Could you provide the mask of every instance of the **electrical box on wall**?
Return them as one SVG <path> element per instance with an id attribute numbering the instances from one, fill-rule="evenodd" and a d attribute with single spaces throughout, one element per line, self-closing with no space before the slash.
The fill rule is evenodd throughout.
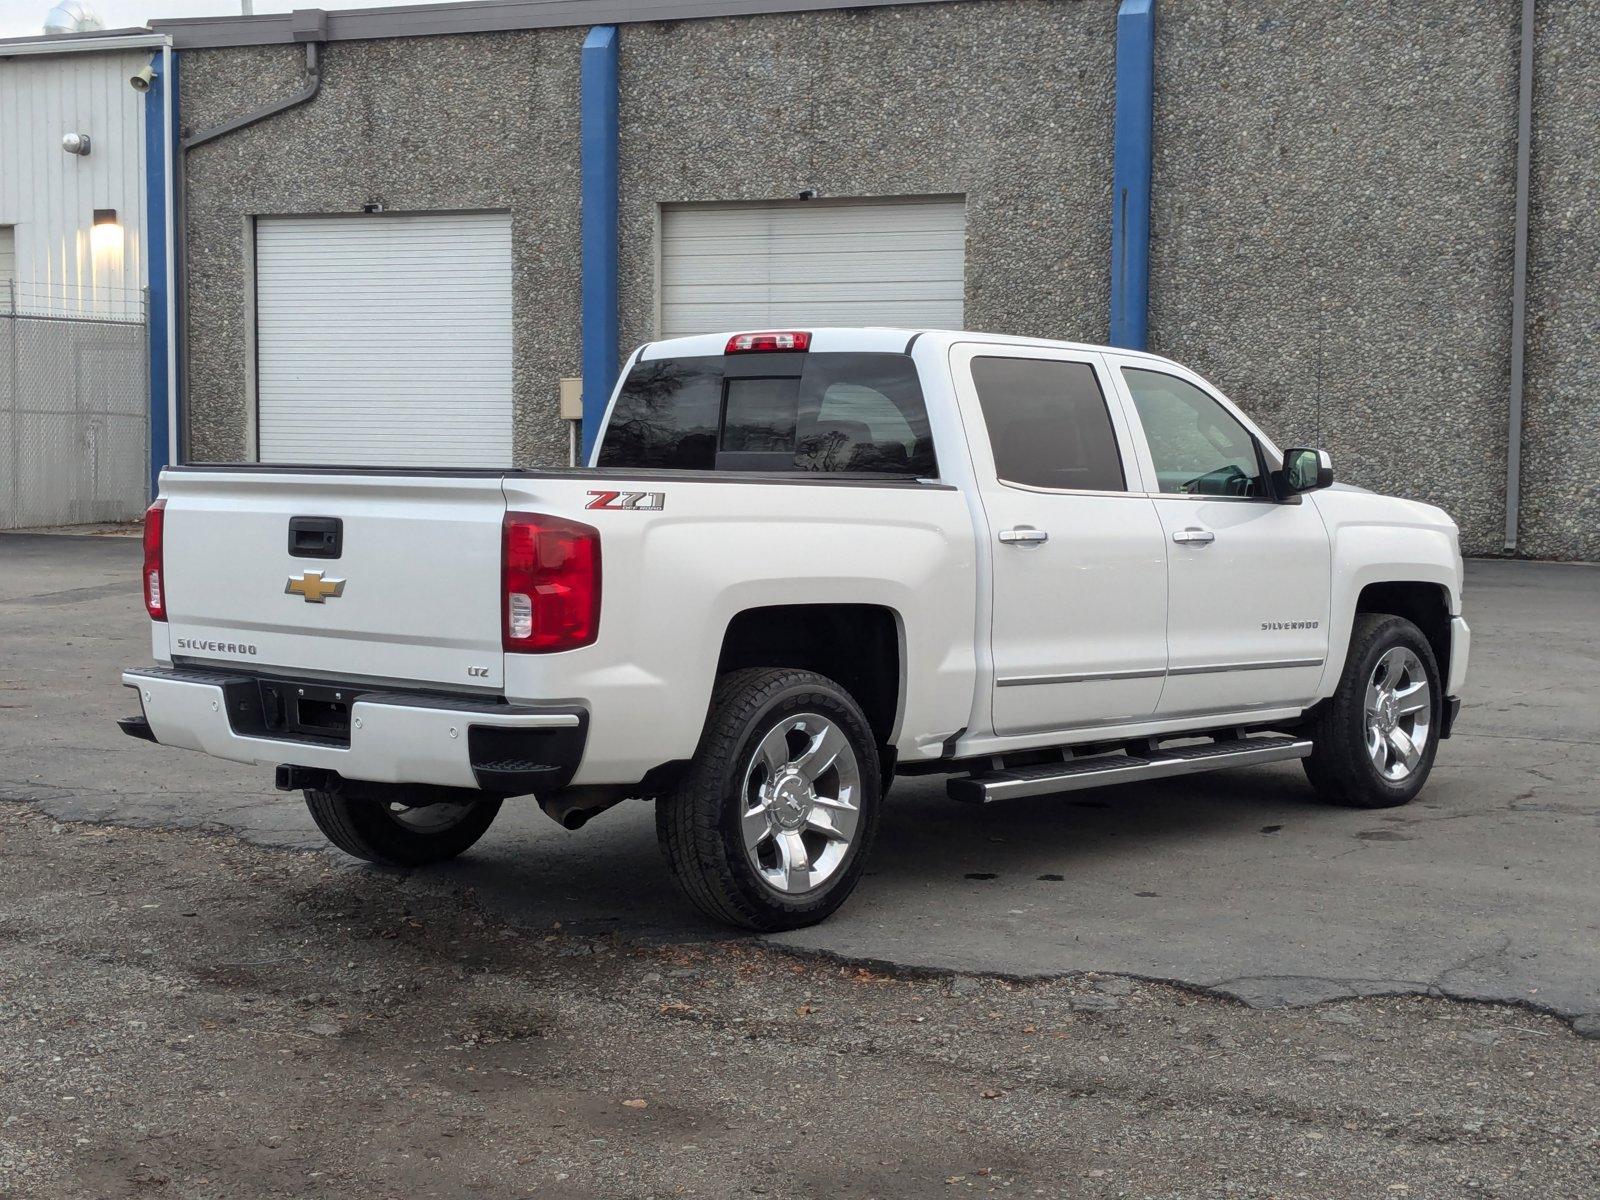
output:
<path id="1" fill-rule="evenodd" d="M 562 419 L 570 421 L 580 421 L 583 415 L 582 394 L 582 378 L 560 378 L 559 385 L 559 412 Z"/>

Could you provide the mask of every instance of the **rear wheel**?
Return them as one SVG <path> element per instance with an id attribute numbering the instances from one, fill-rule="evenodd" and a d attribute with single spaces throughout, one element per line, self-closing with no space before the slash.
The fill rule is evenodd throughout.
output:
<path id="1" fill-rule="evenodd" d="M 743 928 L 767 931 L 797 928 L 822 921 L 842 903 L 858 882 L 879 819 L 880 769 L 876 742 L 858 705 L 839 684 L 812 672 L 789 669 L 748 669 L 730 673 L 719 680 L 697 755 L 677 786 L 657 802 L 657 835 L 676 883 L 695 905 L 714 919 Z"/>
<path id="2" fill-rule="evenodd" d="M 1431 770 L 1437 747 L 1441 714 L 1442 690 L 1432 649 L 1420 629 L 1402 617 L 1380 614 L 1357 614 L 1340 686 L 1311 722 L 1313 754 L 1303 762 L 1306 774 L 1319 796 L 1330 802 L 1356 807 L 1381 808 L 1406 804 L 1420 792 Z"/>
<path id="3" fill-rule="evenodd" d="M 335 787 L 304 790 L 307 806 L 316 824 L 334 845 L 354 857 L 391 866 L 413 867 L 448 860 L 471 848 L 488 829 L 500 810 L 501 799 L 453 789 L 340 781 Z"/>

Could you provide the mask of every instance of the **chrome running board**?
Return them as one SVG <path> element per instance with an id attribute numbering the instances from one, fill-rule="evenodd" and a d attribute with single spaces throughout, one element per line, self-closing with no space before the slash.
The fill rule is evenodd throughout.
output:
<path id="1" fill-rule="evenodd" d="M 1304 758 L 1311 753 L 1313 742 L 1280 735 L 1238 738 L 1134 753 L 1099 754 L 1060 761 L 992 771 L 947 781 L 950 798 L 973 803 L 1037 796 L 1130 782 L 1137 782 L 1239 766 L 1257 765 Z"/>

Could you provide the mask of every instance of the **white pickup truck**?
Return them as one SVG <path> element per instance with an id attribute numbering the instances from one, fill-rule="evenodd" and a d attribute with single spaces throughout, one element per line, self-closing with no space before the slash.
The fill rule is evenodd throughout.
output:
<path id="1" fill-rule="evenodd" d="M 816 923 L 856 886 L 893 776 L 944 772 L 953 798 L 981 802 L 1298 758 L 1322 798 L 1367 808 L 1404 804 L 1419 792 L 1456 714 L 1469 651 L 1456 526 L 1440 509 L 1336 484 L 1325 452 L 1279 448 L 1200 376 L 1162 357 L 1098 347 L 964 332 L 821 329 L 680 338 L 641 346 L 623 369 L 588 469 L 422 470 L 304 466 L 188 466 L 166 470 L 147 524 L 143 576 L 155 665 L 125 671 L 143 712 L 121 723 L 132 736 L 276 769 L 279 788 L 303 791 L 318 826 L 344 851 L 372 861 L 413 866 L 458 855 L 485 833 L 505 797 L 530 795 L 569 829 L 628 797 L 654 801 L 665 859 L 686 896 L 715 919 L 766 931 Z"/>

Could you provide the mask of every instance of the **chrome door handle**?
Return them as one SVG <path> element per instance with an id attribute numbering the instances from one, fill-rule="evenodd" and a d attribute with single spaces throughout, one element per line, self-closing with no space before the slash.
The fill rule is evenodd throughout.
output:
<path id="1" fill-rule="evenodd" d="M 1001 543 L 1014 544 L 1036 544 L 1046 542 L 1049 536 L 1048 532 L 1028 526 L 1020 526 L 1000 531 L 998 536 Z"/>
<path id="2" fill-rule="evenodd" d="M 1175 543 L 1195 545 L 1206 545 L 1212 543 L 1216 536 L 1214 532 L 1194 527 L 1190 527 L 1172 532 L 1172 538 Z"/>

